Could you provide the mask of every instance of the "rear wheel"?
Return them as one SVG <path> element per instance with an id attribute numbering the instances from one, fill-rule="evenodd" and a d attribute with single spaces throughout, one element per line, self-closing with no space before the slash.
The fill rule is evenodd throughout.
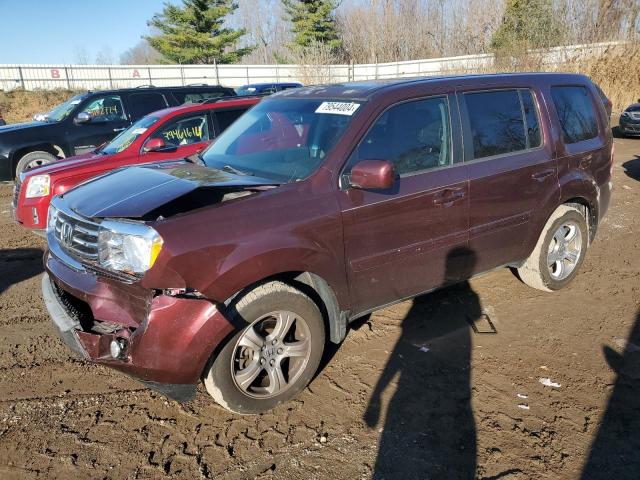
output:
<path id="1" fill-rule="evenodd" d="M 235 302 L 230 309 L 230 321 L 241 321 L 246 326 L 232 337 L 222 349 L 206 373 L 204 383 L 207 390 L 217 403 L 231 411 L 243 414 L 261 413 L 295 397 L 311 380 L 319 365 L 325 342 L 324 320 L 317 306 L 307 295 L 282 282 L 274 281 L 259 286 Z"/>
<path id="2" fill-rule="evenodd" d="M 35 151 L 27 154 L 22 157 L 18 163 L 16 169 L 16 177 L 24 171 L 44 165 L 53 162 L 57 157 L 52 154 L 48 152 L 42 151 Z"/>
<path id="3" fill-rule="evenodd" d="M 522 281 L 533 288 L 545 291 L 554 291 L 564 287 L 575 277 L 584 259 L 588 245 L 588 228 L 585 217 L 577 207 L 570 205 L 561 205 L 549 218 L 533 251 L 522 267 L 517 269 L 518 274 Z"/>

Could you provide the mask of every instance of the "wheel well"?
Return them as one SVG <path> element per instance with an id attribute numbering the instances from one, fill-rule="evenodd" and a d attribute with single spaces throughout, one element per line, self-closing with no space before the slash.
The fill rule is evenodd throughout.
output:
<path id="1" fill-rule="evenodd" d="M 248 286 L 237 292 L 225 301 L 224 305 L 228 307 L 239 296 L 249 292 L 259 285 L 271 281 L 280 281 L 294 287 L 306 294 L 315 302 L 322 313 L 329 336 L 332 343 L 339 343 L 345 338 L 348 312 L 341 311 L 334 291 L 324 279 L 317 275 L 309 272 L 301 271 L 294 271 L 280 273 L 260 280 Z"/>
<path id="2" fill-rule="evenodd" d="M 59 152 L 63 150 L 59 149 L 60 148 L 50 144 L 46 144 L 32 145 L 17 150 L 13 153 L 12 168 L 12 172 L 15 177 L 15 175 L 17 166 L 21 158 L 25 155 L 32 152 L 37 151 L 44 151 L 50 153 L 55 156 L 59 156 Z"/>
<path id="3" fill-rule="evenodd" d="M 598 223 L 597 222 L 596 213 L 588 201 L 584 198 L 580 197 L 576 197 L 568 200 L 564 202 L 564 204 L 573 206 L 579 209 L 583 214 L 585 218 L 589 231 L 589 244 L 594 240 L 597 228 Z"/>

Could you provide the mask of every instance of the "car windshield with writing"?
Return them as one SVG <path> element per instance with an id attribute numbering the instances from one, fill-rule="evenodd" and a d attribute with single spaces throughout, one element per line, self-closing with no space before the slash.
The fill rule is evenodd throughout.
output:
<path id="1" fill-rule="evenodd" d="M 274 98 L 262 102 L 242 116 L 225 131 L 203 154 L 204 163 L 210 167 L 270 179 L 278 183 L 288 183 L 305 179 L 317 169 L 344 133 L 361 104 L 347 101 L 334 102 L 325 100 L 285 99 Z"/>
<path id="2" fill-rule="evenodd" d="M 79 95 L 74 97 L 59 105 L 52 110 L 46 114 L 46 120 L 50 122 L 58 122 L 63 120 L 68 117 L 71 113 L 76 107 L 83 99 L 85 95 Z"/>
<path id="3" fill-rule="evenodd" d="M 105 155 L 115 154 L 121 152 L 127 148 L 138 138 L 147 131 L 147 129 L 156 123 L 159 119 L 157 116 L 149 115 L 144 117 L 132 125 L 117 136 L 103 148 L 99 152 Z"/>

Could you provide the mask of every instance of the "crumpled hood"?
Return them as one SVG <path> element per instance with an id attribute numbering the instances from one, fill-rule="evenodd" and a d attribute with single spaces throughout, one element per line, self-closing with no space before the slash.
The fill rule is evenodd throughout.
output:
<path id="1" fill-rule="evenodd" d="M 142 218 L 149 213 L 195 191 L 202 190 L 202 196 L 211 198 L 211 203 L 216 203 L 221 191 L 234 191 L 275 184 L 272 181 L 254 176 L 242 176 L 207 167 L 196 165 L 186 161 L 173 161 L 120 169 L 85 183 L 71 190 L 63 195 L 67 206 L 81 215 L 91 218 Z M 201 197 L 198 204 L 194 203 L 193 209 L 203 205 Z"/>

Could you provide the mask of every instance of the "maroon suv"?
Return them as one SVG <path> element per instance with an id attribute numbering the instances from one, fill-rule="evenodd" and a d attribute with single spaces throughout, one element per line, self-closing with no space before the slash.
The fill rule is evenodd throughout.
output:
<path id="1" fill-rule="evenodd" d="M 266 99 L 235 122 L 199 157 L 123 169 L 91 181 L 53 199 L 49 212 L 43 295 L 52 318 L 66 343 L 85 358 L 121 370 L 176 399 L 190 399 L 200 378 L 213 398 L 228 409 L 243 413 L 261 412 L 293 397 L 310 381 L 319 364 L 327 340 L 337 343 L 344 339 L 349 322 L 376 309 L 501 266 L 513 267 L 525 283 L 547 292 L 560 289 L 576 275 L 610 201 L 613 143 L 605 111 L 594 84 L 582 75 L 528 74 L 458 77 L 354 83 L 287 90 Z"/>

